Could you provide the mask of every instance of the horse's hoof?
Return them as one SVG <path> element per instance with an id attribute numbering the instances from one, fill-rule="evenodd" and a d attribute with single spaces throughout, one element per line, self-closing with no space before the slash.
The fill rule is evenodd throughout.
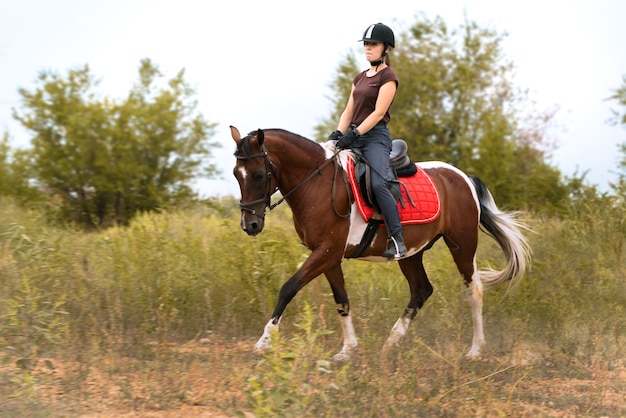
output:
<path id="1" fill-rule="evenodd" d="M 381 353 L 384 356 L 386 356 L 393 352 L 394 350 L 398 348 L 399 344 L 400 343 L 385 343 L 382 348 Z"/>
<path id="2" fill-rule="evenodd" d="M 349 361 L 351 358 L 350 354 L 342 351 L 338 353 L 333 356 L 333 361 L 337 363 L 343 363 Z"/>
<path id="3" fill-rule="evenodd" d="M 269 349 L 270 348 L 269 345 L 257 344 L 259 343 L 257 343 L 254 348 L 253 353 L 258 356 L 261 356 L 266 353 Z"/>
<path id="4" fill-rule="evenodd" d="M 468 359 L 475 360 L 480 358 L 481 356 L 481 354 L 480 349 L 470 349 L 470 351 L 464 356 Z"/>

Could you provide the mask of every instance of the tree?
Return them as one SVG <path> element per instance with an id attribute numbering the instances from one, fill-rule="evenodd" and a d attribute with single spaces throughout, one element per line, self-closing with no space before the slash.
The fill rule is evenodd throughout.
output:
<path id="1" fill-rule="evenodd" d="M 3 179 L 0 183 L 0 196 L 5 196 L 9 195 L 12 188 L 12 178 L 9 165 L 10 151 L 8 143 L 8 135 L 6 132 L 0 141 L 0 179 Z"/>
<path id="2" fill-rule="evenodd" d="M 616 183 L 611 185 L 618 196 L 622 198 L 622 203 L 626 203 L 626 141 L 625 141 L 618 145 L 618 149 L 621 155 L 621 158 L 618 164 L 618 179 Z M 616 125 L 620 124 L 626 127 L 626 75 L 624 75 L 622 81 L 622 86 L 615 90 L 610 99 L 616 101 L 621 108 L 618 110 L 612 110 L 614 116 L 612 123 Z"/>
<path id="3" fill-rule="evenodd" d="M 399 89 L 393 105 L 390 129 L 393 137 L 404 139 L 409 145 L 410 155 L 413 160 L 440 160 L 448 162 L 471 174 L 479 176 L 487 183 L 500 204 L 510 207 L 557 207 L 567 195 L 559 170 L 547 163 L 549 147 L 544 134 L 554 115 L 553 111 L 523 113 L 521 106 L 527 103 L 523 93 L 510 82 L 514 65 L 505 58 L 501 46 L 503 36 L 469 21 L 452 31 L 439 17 L 432 21 L 422 18 L 405 33 L 396 34 L 400 39 L 393 54 L 393 66 L 400 79 Z M 331 85 L 337 92 L 331 117 L 316 128 L 318 139 L 323 139 L 333 130 L 348 98 L 353 77 L 358 70 L 354 53 L 350 53 L 338 69 L 338 74 Z M 524 118 L 531 118 L 535 124 L 523 125 Z"/>
<path id="4" fill-rule="evenodd" d="M 29 182 L 30 175 L 29 170 L 28 157 L 27 153 L 22 150 L 11 150 L 9 143 L 9 133 L 5 133 L 0 141 L 0 196 L 10 197 L 20 204 L 27 205 L 40 203 L 41 197 L 37 190 L 30 187 Z"/>
<path id="5" fill-rule="evenodd" d="M 614 91 L 613 95 L 609 99 L 616 101 L 621 108 L 620 110 L 612 110 L 614 117 L 612 121 L 615 124 L 619 124 L 626 125 L 626 73 L 622 78 L 622 85 Z"/>
<path id="6" fill-rule="evenodd" d="M 137 212 L 157 210 L 187 201 L 195 196 L 188 183 L 204 168 L 209 176 L 216 172 L 215 166 L 206 164 L 212 144 L 207 141 L 213 134 L 215 125 L 209 123 L 195 111 L 194 90 L 185 82 L 183 69 L 163 86 L 158 83 L 162 75 L 157 66 L 147 59 L 140 62 L 138 81 L 124 100 L 118 101 L 100 97 L 94 90 L 98 84 L 87 67 L 70 70 L 66 78 L 49 71 L 40 72 L 39 85 L 34 91 L 19 89 L 23 104 L 22 112 L 14 112 L 14 117 L 33 133 L 30 157 L 34 176 L 39 188 L 49 195 L 60 199 L 63 218 L 91 227 L 117 223 L 126 224 Z"/>

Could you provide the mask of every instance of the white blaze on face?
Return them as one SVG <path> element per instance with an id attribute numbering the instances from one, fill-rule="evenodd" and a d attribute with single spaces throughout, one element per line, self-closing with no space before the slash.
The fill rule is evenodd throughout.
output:
<path id="1" fill-rule="evenodd" d="M 247 191 L 247 184 L 249 177 L 247 169 L 243 166 L 240 166 L 235 169 L 237 172 L 238 176 L 236 176 L 238 180 L 240 186 L 241 196 L 242 200 L 244 198 L 243 194 L 246 189 Z"/>
<path id="2" fill-rule="evenodd" d="M 238 167 L 236 169 L 239 174 L 239 178 L 241 179 L 242 187 L 245 185 L 246 180 L 248 176 L 246 168 L 242 166 Z"/>

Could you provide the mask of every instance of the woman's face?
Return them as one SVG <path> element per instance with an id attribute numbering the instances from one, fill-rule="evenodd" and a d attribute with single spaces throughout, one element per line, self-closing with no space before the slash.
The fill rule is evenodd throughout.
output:
<path id="1" fill-rule="evenodd" d="M 365 41 L 364 44 L 365 55 L 366 59 L 370 62 L 378 60 L 382 57 L 384 46 L 383 42 L 373 42 Z"/>

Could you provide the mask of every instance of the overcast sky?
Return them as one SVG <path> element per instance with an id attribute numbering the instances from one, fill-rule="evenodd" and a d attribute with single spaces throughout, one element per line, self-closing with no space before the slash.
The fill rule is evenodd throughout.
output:
<path id="1" fill-rule="evenodd" d="M 515 85 L 527 89 L 539 110 L 559 106 L 556 128 L 550 133 L 559 143 L 552 162 L 566 175 L 588 171 L 587 180 L 608 191 L 608 182 L 614 180 L 618 161 L 617 144 L 626 141 L 626 129 L 607 123 L 616 104 L 606 100 L 621 84 L 626 70 L 626 0 L 528 0 L 524 1 L 476 0 L 293 1 L 91 0 L 0 0 L 0 134 L 8 130 L 13 146 L 28 146 L 29 136 L 11 117 L 11 109 L 20 107 L 18 88 L 34 89 L 38 72 L 51 69 L 63 75 L 70 69 L 89 64 L 92 74 L 101 80 L 100 91 L 109 98 L 120 99 L 132 88 L 141 58 L 150 58 L 169 78 L 185 68 L 187 81 L 197 88 L 198 110 L 211 122 L 219 124 L 214 139 L 223 146 L 214 153 L 224 179 L 199 183 L 202 195 L 240 195 L 232 174 L 234 145 L 227 127 L 235 124 L 243 133 L 258 128 L 284 128 L 312 139 L 314 126 L 330 114 L 329 85 L 341 60 L 351 50 L 361 51 L 358 41 L 369 24 L 383 21 L 398 33 L 407 29 L 424 13 L 428 20 L 440 15 L 452 29 L 467 19 L 506 35 L 503 52 L 516 65 Z"/>

